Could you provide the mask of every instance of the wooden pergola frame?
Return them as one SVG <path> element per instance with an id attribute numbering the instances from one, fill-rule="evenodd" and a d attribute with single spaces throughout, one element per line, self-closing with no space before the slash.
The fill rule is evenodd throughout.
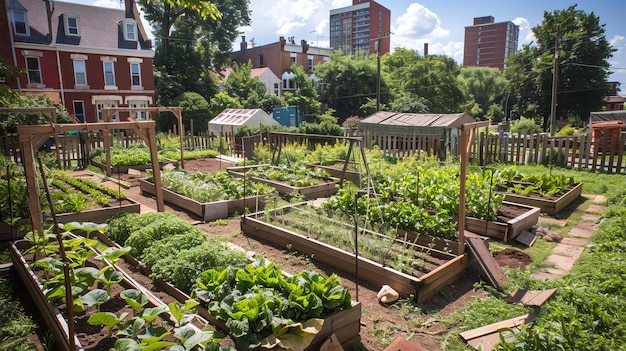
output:
<path id="1" fill-rule="evenodd" d="M 461 142 L 460 163 L 460 193 L 458 233 L 458 254 L 463 254 L 465 251 L 465 214 L 466 210 L 465 197 L 465 193 L 467 173 L 467 166 L 469 161 L 470 151 L 476 129 L 484 127 L 488 128 L 491 121 L 481 121 L 478 122 L 462 124 L 461 129 Z"/>
<path id="2" fill-rule="evenodd" d="M 55 134 L 72 131 L 107 131 L 113 129 L 132 129 L 146 142 L 150 149 L 154 181 L 156 188 L 157 211 L 164 212 L 164 205 L 158 157 L 156 150 L 155 121 L 127 121 L 125 122 L 94 123 L 76 124 L 58 124 L 52 123 L 49 125 L 25 125 L 17 127 L 18 141 L 20 146 L 22 162 L 24 166 L 28 192 L 28 203 L 33 227 L 33 231 L 39 231 L 43 225 L 43 218 L 39 200 L 39 190 L 36 179 L 34 150 L 39 148 L 48 139 L 50 134 Z"/>
<path id="3" fill-rule="evenodd" d="M 24 107 L 18 108 L 0 108 L 0 114 L 23 113 L 38 113 L 42 115 L 47 119 L 48 123 L 53 124 L 57 123 L 56 107 L 32 107 L 28 108 Z M 61 166 L 60 150 L 55 147 L 57 157 L 57 162 L 60 168 Z M 55 145 L 58 145 L 58 135 L 55 133 L 53 136 Z"/>
<path id="4" fill-rule="evenodd" d="M 114 108 L 102 108 L 102 117 L 105 124 L 111 122 L 110 118 L 117 112 L 148 112 L 152 114 L 154 112 L 160 113 L 161 112 L 171 112 L 177 119 L 180 142 L 180 167 L 184 169 L 184 150 L 183 141 L 184 133 L 182 119 L 182 107 L 143 107 L 139 108 L 121 107 Z M 108 130 L 103 130 L 104 142 L 104 146 L 106 157 L 106 171 L 108 177 L 112 175 L 111 165 L 110 144 L 109 131 Z M 137 122 L 131 115 L 131 122 Z"/>

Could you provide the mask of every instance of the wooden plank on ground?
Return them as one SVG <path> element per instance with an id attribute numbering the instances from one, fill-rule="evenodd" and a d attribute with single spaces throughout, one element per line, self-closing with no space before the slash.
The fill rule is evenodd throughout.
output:
<path id="1" fill-rule="evenodd" d="M 514 239 L 517 241 L 529 247 L 533 245 L 537 238 L 536 234 L 532 233 L 528 231 L 523 231 Z"/>
<path id="2" fill-rule="evenodd" d="M 558 290 L 555 288 L 551 289 L 545 290 L 531 290 L 517 289 L 509 296 L 504 300 L 510 303 L 514 303 L 521 302 L 524 306 L 531 307 L 540 307 Z"/>
<path id="3" fill-rule="evenodd" d="M 478 350 L 479 349 L 485 351 L 494 350 L 494 346 L 501 342 L 500 341 L 499 330 L 505 328 L 509 328 L 515 331 L 519 331 L 518 327 L 523 324 L 526 324 L 530 322 L 534 319 L 534 315 L 530 314 L 527 314 L 522 316 L 517 317 L 485 326 L 464 332 L 459 334 L 462 339 L 471 346 Z"/>
<path id="4" fill-rule="evenodd" d="M 341 345 L 335 334 L 334 333 L 320 346 L 320 351 L 344 351 L 344 350 Z"/>
<path id="5" fill-rule="evenodd" d="M 502 269 L 492 256 L 488 248 L 480 238 L 470 237 L 465 239 L 471 252 L 478 261 L 481 268 L 486 275 L 492 285 L 499 290 L 503 290 L 502 283 L 507 279 Z"/>
<path id="6" fill-rule="evenodd" d="M 385 347 L 384 351 L 426 351 L 428 350 L 407 340 L 402 337 L 397 337 L 386 349 Z"/>

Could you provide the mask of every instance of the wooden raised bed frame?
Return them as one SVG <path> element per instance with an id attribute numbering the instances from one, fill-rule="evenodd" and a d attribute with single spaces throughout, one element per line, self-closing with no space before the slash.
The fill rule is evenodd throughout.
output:
<path id="1" fill-rule="evenodd" d="M 333 179 L 321 179 L 324 183 L 305 187 L 301 187 L 293 186 L 284 182 L 276 181 L 254 176 L 245 176 L 246 172 L 251 169 L 261 167 L 272 167 L 268 165 L 256 165 L 254 166 L 249 166 L 231 167 L 227 168 L 228 173 L 235 177 L 242 178 L 246 177 L 248 179 L 267 184 L 273 187 L 281 194 L 288 195 L 296 192 L 300 194 L 306 199 L 312 199 L 331 196 L 337 192 L 336 183 Z"/>
<path id="2" fill-rule="evenodd" d="M 536 207 L 506 201 L 502 204 L 519 207 L 527 209 L 525 213 L 515 218 L 511 219 L 505 223 L 493 221 L 487 221 L 480 219 L 470 217 L 466 217 L 465 222 L 465 230 L 481 235 L 501 240 L 506 242 L 517 237 L 520 233 L 533 227 L 539 220 L 540 209 Z"/>
<path id="3" fill-rule="evenodd" d="M 310 344 L 304 351 L 314 351 L 318 349 L 327 338 L 334 334 L 339 342 L 349 350 L 360 340 L 360 321 L 362 313 L 361 303 L 352 301 L 352 309 L 339 312 L 325 318 L 323 327 Z M 192 299 L 189 295 L 165 281 L 161 279 L 154 279 L 154 282 L 170 295 L 180 302 Z M 195 307 L 199 315 L 224 332 L 229 333 L 228 329 L 223 321 L 214 317 L 208 311 L 202 304 Z M 139 268 L 140 272 L 149 277 L 152 272 L 139 261 L 128 254 L 124 254 L 123 259 Z M 96 231 L 97 238 L 109 246 L 120 248 L 119 245 L 108 238 L 103 233 Z"/>
<path id="4" fill-rule="evenodd" d="M 401 296 L 406 297 L 413 295 L 418 303 L 422 303 L 433 297 L 436 292 L 444 286 L 451 283 L 461 276 L 469 264 L 470 259 L 468 254 L 457 255 L 450 254 L 451 259 L 442 265 L 419 278 L 396 270 L 374 261 L 360 256 L 358 258 L 358 278 L 362 279 L 378 286 L 389 285 L 398 292 Z M 294 232 L 265 222 L 257 218 L 263 218 L 263 212 L 243 216 L 241 220 L 241 228 L 244 234 L 263 239 L 283 247 L 289 247 L 293 250 L 306 254 L 323 263 L 328 264 L 336 268 L 353 275 L 357 275 L 357 259 L 355 254 L 346 251 Z"/>
<path id="5" fill-rule="evenodd" d="M 174 192 L 164 188 L 162 188 L 164 201 L 188 211 L 200 217 L 205 221 L 209 221 L 221 218 L 226 218 L 237 213 L 244 213 L 249 209 L 254 209 L 256 208 L 263 209 L 265 205 L 265 201 L 268 196 L 249 196 L 244 199 L 230 200 L 223 200 L 207 203 L 202 203 Z M 154 184 L 146 179 L 140 179 L 139 183 L 141 191 L 154 196 L 156 191 Z"/>
<path id="6" fill-rule="evenodd" d="M 576 186 L 558 198 L 554 200 L 523 196 L 518 194 L 509 193 L 505 193 L 505 200 L 511 202 L 539 208 L 541 212 L 543 212 L 552 215 L 558 214 L 562 210 L 581 195 L 583 183 L 578 183 Z"/>

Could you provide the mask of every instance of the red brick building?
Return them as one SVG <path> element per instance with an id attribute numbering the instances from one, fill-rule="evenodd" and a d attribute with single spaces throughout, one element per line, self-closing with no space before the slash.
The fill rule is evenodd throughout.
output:
<path id="1" fill-rule="evenodd" d="M 519 27 L 510 21 L 495 23 L 494 16 L 474 17 L 474 25 L 465 27 L 464 52 L 463 61 L 463 65 L 467 67 L 471 66 L 490 67 L 499 68 L 501 71 L 505 66 L 505 61 L 509 56 L 517 51 L 519 32 Z"/>
<path id="2" fill-rule="evenodd" d="M 253 69 L 266 67 L 282 81 L 280 85 L 280 92 L 276 91 L 275 87 L 268 88 L 268 92 L 282 97 L 282 92 L 287 91 L 294 91 L 297 89 L 291 69 L 292 64 L 302 67 L 307 74 L 313 74 L 313 69 L 316 65 L 329 59 L 332 49 L 309 46 L 306 40 L 302 40 L 296 44 L 295 37 L 286 38 L 280 37 L 278 42 L 271 43 L 266 45 L 254 46 L 248 47 L 245 36 L 242 36 L 242 40 L 240 44 L 240 51 L 231 53 L 231 59 L 240 64 L 246 64 L 249 60 L 252 64 Z"/>
<path id="3" fill-rule="evenodd" d="M 105 107 L 145 107 L 154 104 L 155 98 L 152 60 L 154 55 L 151 44 L 141 23 L 137 6 L 133 0 L 125 0 L 125 9 L 112 9 L 57 1 L 37 0 L 0 0 L 0 53 L 4 64 L 25 69 L 26 73 L 17 79 L 5 82 L 13 89 L 22 94 L 45 94 L 56 104 L 62 104 L 75 119 L 82 122 L 96 122 L 101 120 L 101 109 Z M 117 119 L 125 116 L 113 116 Z"/>
<path id="4" fill-rule="evenodd" d="M 380 54 L 383 55 L 390 52 L 390 27 L 391 17 L 390 10 L 372 0 L 353 0 L 353 5 L 346 7 L 330 10 L 330 48 L 342 50 L 343 54 L 351 54 L 358 53 L 371 54 L 376 53 L 378 48 Z"/>

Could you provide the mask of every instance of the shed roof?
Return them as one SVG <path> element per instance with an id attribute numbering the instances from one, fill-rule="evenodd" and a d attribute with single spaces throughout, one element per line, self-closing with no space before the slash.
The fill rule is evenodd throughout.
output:
<path id="1" fill-rule="evenodd" d="M 220 133 L 223 127 L 227 126 L 232 131 L 236 131 L 241 126 L 246 125 L 250 126 L 269 125 L 278 123 L 269 115 L 261 109 L 226 109 L 208 122 L 209 130 L 215 133 Z"/>
<path id="2" fill-rule="evenodd" d="M 474 118 L 466 113 L 448 114 L 428 114 L 404 113 L 380 111 L 360 121 L 360 123 L 367 124 L 373 124 L 395 126 L 418 127 L 432 127 L 455 128 L 460 128 L 462 124 L 474 122 Z"/>

